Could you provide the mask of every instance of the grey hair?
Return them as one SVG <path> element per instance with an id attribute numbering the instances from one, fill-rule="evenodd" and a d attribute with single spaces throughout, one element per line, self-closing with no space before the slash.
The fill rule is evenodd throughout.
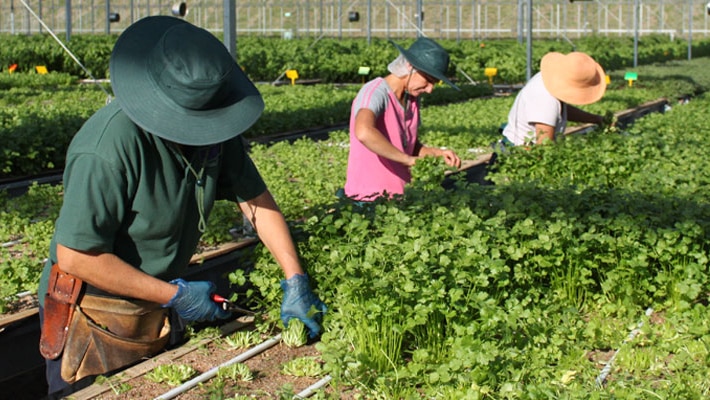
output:
<path id="1" fill-rule="evenodd" d="M 409 74 L 412 68 L 409 63 L 404 56 L 401 54 L 388 65 L 388 70 L 393 74 L 399 77 L 403 77 Z"/>

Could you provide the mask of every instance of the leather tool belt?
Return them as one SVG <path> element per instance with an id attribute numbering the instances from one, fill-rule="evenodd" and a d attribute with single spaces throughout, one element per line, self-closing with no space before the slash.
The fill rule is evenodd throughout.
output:
<path id="1" fill-rule="evenodd" d="M 48 288 L 44 301 L 44 317 L 40 341 L 40 353 L 47 359 L 56 359 L 61 355 L 67 338 L 68 328 L 74 312 L 74 306 L 78 299 L 82 289 L 83 281 L 60 270 L 57 264 L 54 264 L 51 269 Z"/>
<path id="2" fill-rule="evenodd" d="M 81 281 L 57 269 L 57 280 L 67 281 L 52 285 L 56 264 L 50 277 L 50 289 L 45 300 L 44 322 L 40 347 L 43 355 L 48 358 L 62 356 L 61 367 L 62 380 L 72 383 L 84 377 L 103 374 L 113 371 L 155 354 L 167 346 L 171 329 L 168 317 L 168 310 L 155 303 L 140 300 L 126 299 L 81 293 L 81 283 L 78 290 L 74 286 L 70 286 L 80 294 L 75 297 L 65 295 L 67 289 L 62 289 L 57 296 L 52 294 L 53 288 L 67 288 L 74 282 Z M 60 315 L 50 314 L 50 309 L 68 313 Z M 54 301 L 59 305 L 51 305 Z"/>

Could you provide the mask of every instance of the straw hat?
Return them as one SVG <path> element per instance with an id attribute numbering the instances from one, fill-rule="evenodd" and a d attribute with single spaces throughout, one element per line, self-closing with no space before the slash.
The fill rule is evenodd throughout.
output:
<path id="1" fill-rule="evenodd" d="M 450 81 L 446 76 L 449 63 L 449 56 L 445 49 L 431 39 L 424 37 L 420 37 L 406 50 L 394 42 L 391 42 L 415 69 L 446 83 L 455 89 L 460 90 L 457 86 Z"/>
<path id="2" fill-rule="evenodd" d="M 605 74 L 603 68 L 587 54 L 580 52 L 573 52 L 566 55 L 556 52 L 549 52 L 541 60 L 540 69 L 544 86 L 554 97 L 566 103 L 577 105 L 591 104 L 601 99 L 606 89 Z"/>
<path id="3" fill-rule="evenodd" d="M 236 137 L 251 126 L 260 116 L 264 107 L 263 99 L 254 85 L 243 72 L 226 48 L 214 35 L 179 18 L 164 16 L 154 16 L 141 19 L 127 28 L 116 41 L 110 60 L 110 73 L 112 86 L 118 103 L 131 120 L 148 132 L 171 141 L 187 145 L 211 145 Z"/>

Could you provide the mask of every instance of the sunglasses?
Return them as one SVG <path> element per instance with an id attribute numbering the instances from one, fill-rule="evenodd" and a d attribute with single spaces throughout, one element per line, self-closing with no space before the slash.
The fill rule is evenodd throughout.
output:
<path id="1" fill-rule="evenodd" d="M 433 85 L 435 85 L 440 82 L 440 79 L 433 77 L 419 70 L 416 70 L 416 72 L 422 76 L 427 82 Z"/>

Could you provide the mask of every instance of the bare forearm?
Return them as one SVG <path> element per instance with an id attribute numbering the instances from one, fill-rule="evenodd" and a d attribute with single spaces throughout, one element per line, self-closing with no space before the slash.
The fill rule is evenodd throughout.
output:
<path id="1" fill-rule="evenodd" d="M 269 191 L 265 192 L 253 199 L 246 202 L 240 203 L 240 208 L 250 220 L 262 242 L 274 257 L 283 270 L 284 274 L 287 279 L 296 274 L 304 274 L 298 258 L 296 249 L 287 224 L 284 217 Z"/>
<path id="2" fill-rule="evenodd" d="M 567 113 L 567 117 L 569 121 L 586 123 L 601 124 L 603 123 L 603 116 L 587 112 L 571 105 L 567 105 L 568 108 Z"/>
<path id="3" fill-rule="evenodd" d="M 57 249 L 58 264 L 62 270 L 101 290 L 117 295 L 154 302 L 161 304 L 168 303 L 177 291 L 177 286 L 151 276 L 125 262 L 115 255 L 110 253 L 90 253 L 78 251 L 58 244 Z"/>
<path id="4" fill-rule="evenodd" d="M 385 139 L 382 133 L 375 129 L 364 132 L 358 133 L 358 140 L 371 151 L 379 156 L 399 163 L 405 165 L 410 166 L 414 164 L 416 157 L 405 153 L 396 148 L 392 143 Z"/>
<path id="5" fill-rule="evenodd" d="M 555 138 L 555 127 L 545 124 L 539 123 L 535 123 L 534 125 L 536 133 L 536 137 L 535 144 L 543 144 L 547 142 L 554 142 Z"/>
<path id="6" fill-rule="evenodd" d="M 366 148 L 379 156 L 399 163 L 408 166 L 413 166 L 417 158 L 398 149 L 387 139 L 385 134 L 377 129 L 376 124 L 376 119 L 374 114 L 371 110 L 365 109 L 361 109 L 358 113 L 355 120 L 355 136 Z"/>

